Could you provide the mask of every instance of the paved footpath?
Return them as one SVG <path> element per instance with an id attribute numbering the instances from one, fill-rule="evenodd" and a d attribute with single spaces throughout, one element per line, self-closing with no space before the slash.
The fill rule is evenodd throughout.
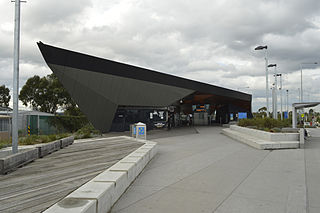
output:
<path id="1" fill-rule="evenodd" d="M 319 213 L 320 211 L 320 129 L 309 129 L 311 136 L 306 143 L 305 148 L 306 171 L 306 175 L 307 191 L 308 209 L 310 213 Z"/>
<path id="2" fill-rule="evenodd" d="M 221 134 L 221 127 L 197 127 L 198 133 L 193 132 L 172 137 L 157 138 L 153 140 L 158 142 L 159 148 L 158 154 L 154 158 L 112 209 L 112 213 L 161 213 L 165 212 L 180 213 L 212 212 L 217 213 L 303 213 L 307 212 L 314 213 L 320 213 L 320 172 L 319 168 L 320 162 L 320 142 L 315 138 L 308 142 L 305 150 L 301 149 L 277 150 L 272 151 L 264 150 L 258 150 L 233 140 Z"/>
<path id="3" fill-rule="evenodd" d="M 72 145 L 37 160 L 7 175 L 0 175 L 0 212 L 7 213 L 26 212 L 24 213 L 40 212 L 46 209 L 100 173 L 108 168 L 139 147 L 144 144 L 134 140 L 121 137 L 90 139 L 82 140 L 82 142 L 76 142 Z"/>

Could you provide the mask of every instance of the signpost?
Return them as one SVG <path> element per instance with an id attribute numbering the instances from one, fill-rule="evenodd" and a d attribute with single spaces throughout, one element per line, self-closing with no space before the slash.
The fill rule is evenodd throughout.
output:
<path id="1" fill-rule="evenodd" d="M 238 119 L 246 119 L 247 117 L 247 113 L 245 112 L 239 112 L 238 115 Z"/>

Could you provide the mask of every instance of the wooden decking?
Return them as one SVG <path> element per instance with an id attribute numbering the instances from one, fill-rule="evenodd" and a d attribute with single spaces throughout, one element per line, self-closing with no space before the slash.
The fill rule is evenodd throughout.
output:
<path id="1" fill-rule="evenodd" d="M 132 139 L 121 137 L 107 138 L 82 142 L 77 142 L 72 145 L 33 162 L 7 175 L 0 175 L 0 212 L 12 212 L 16 213 L 21 212 L 41 212 L 49 207 L 98 174 L 114 164 L 121 159 L 139 147 L 143 144 Z"/>

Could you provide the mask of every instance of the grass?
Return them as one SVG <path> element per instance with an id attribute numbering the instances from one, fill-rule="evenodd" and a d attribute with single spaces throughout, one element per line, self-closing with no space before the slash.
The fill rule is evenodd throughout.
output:
<path id="1" fill-rule="evenodd" d="M 271 118 L 255 118 L 251 119 L 243 119 L 239 120 L 238 125 L 244 127 L 249 127 L 265 131 L 274 132 L 281 132 L 281 129 L 285 127 L 290 127 L 291 125 L 291 120 L 287 119 L 283 120 L 278 120 Z"/>
<path id="2" fill-rule="evenodd" d="M 62 133 L 64 134 L 44 135 L 33 135 L 21 137 L 19 137 L 19 145 L 32 145 L 37 144 L 46 143 L 61 139 L 72 135 L 71 133 Z M 100 131 L 95 130 L 93 126 L 89 124 L 88 124 L 74 133 L 75 139 L 91 138 L 101 133 L 98 132 Z M 10 146 L 11 146 L 11 138 L 9 139 L 1 139 L 0 142 L 0 149 Z"/>
<path id="3" fill-rule="evenodd" d="M 50 135 L 32 135 L 23 137 L 19 137 L 19 141 L 18 144 L 21 145 L 31 145 L 45 143 L 51 142 L 57 140 L 70 136 L 72 134 L 65 133 L 64 134 Z M 11 146 L 11 138 L 9 139 L 1 139 L 0 142 L 0 149 L 3 148 L 10 146 Z"/>
<path id="4" fill-rule="evenodd" d="M 64 133 L 63 134 L 51 135 L 32 135 L 24 137 L 20 137 L 19 140 L 19 145 L 32 145 L 36 144 L 45 143 L 51 142 L 57 140 L 70 136 L 72 134 Z"/>
<path id="5" fill-rule="evenodd" d="M 7 147 L 11 145 L 11 140 L 9 139 L 1 139 L 0 142 L 0 149 Z"/>

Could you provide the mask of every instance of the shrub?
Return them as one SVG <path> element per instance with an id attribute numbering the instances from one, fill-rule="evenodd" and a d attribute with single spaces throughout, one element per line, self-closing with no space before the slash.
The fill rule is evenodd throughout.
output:
<path id="1" fill-rule="evenodd" d="M 93 127 L 92 124 L 88 124 L 86 125 L 80 129 L 75 133 L 75 137 L 76 139 L 85 138 L 89 138 L 93 136 L 91 135 L 96 135 L 101 133 Z"/>
<path id="2" fill-rule="evenodd" d="M 12 142 L 11 143 L 11 138 L 9 139 L 1 139 L 0 142 L 0 149 L 10 146 Z"/>
<path id="3" fill-rule="evenodd" d="M 253 119 L 243 119 L 239 120 L 238 125 L 244 127 L 254 126 L 258 129 L 269 131 L 274 128 L 279 128 L 288 127 L 292 124 L 291 123 L 289 119 L 282 120 L 278 120 L 271 118 L 255 118 Z M 271 130 L 274 131 L 274 132 L 279 130 Z"/>
<path id="4" fill-rule="evenodd" d="M 71 132 L 75 132 L 80 129 L 89 124 L 89 122 L 85 116 L 69 116 L 61 115 L 63 116 L 58 116 L 52 117 L 49 121 L 51 125 L 56 127 L 57 128 L 59 132 L 66 132 L 64 131 Z"/>
<path id="5" fill-rule="evenodd" d="M 66 134 L 52 135 L 32 135 L 24 137 L 19 138 L 19 145 L 31 145 L 43 143 L 47 143 L 53 141 L 58 140 L 62 138 L 68 137 L 71 134 L 68 134 L 64 133 Z"/>

